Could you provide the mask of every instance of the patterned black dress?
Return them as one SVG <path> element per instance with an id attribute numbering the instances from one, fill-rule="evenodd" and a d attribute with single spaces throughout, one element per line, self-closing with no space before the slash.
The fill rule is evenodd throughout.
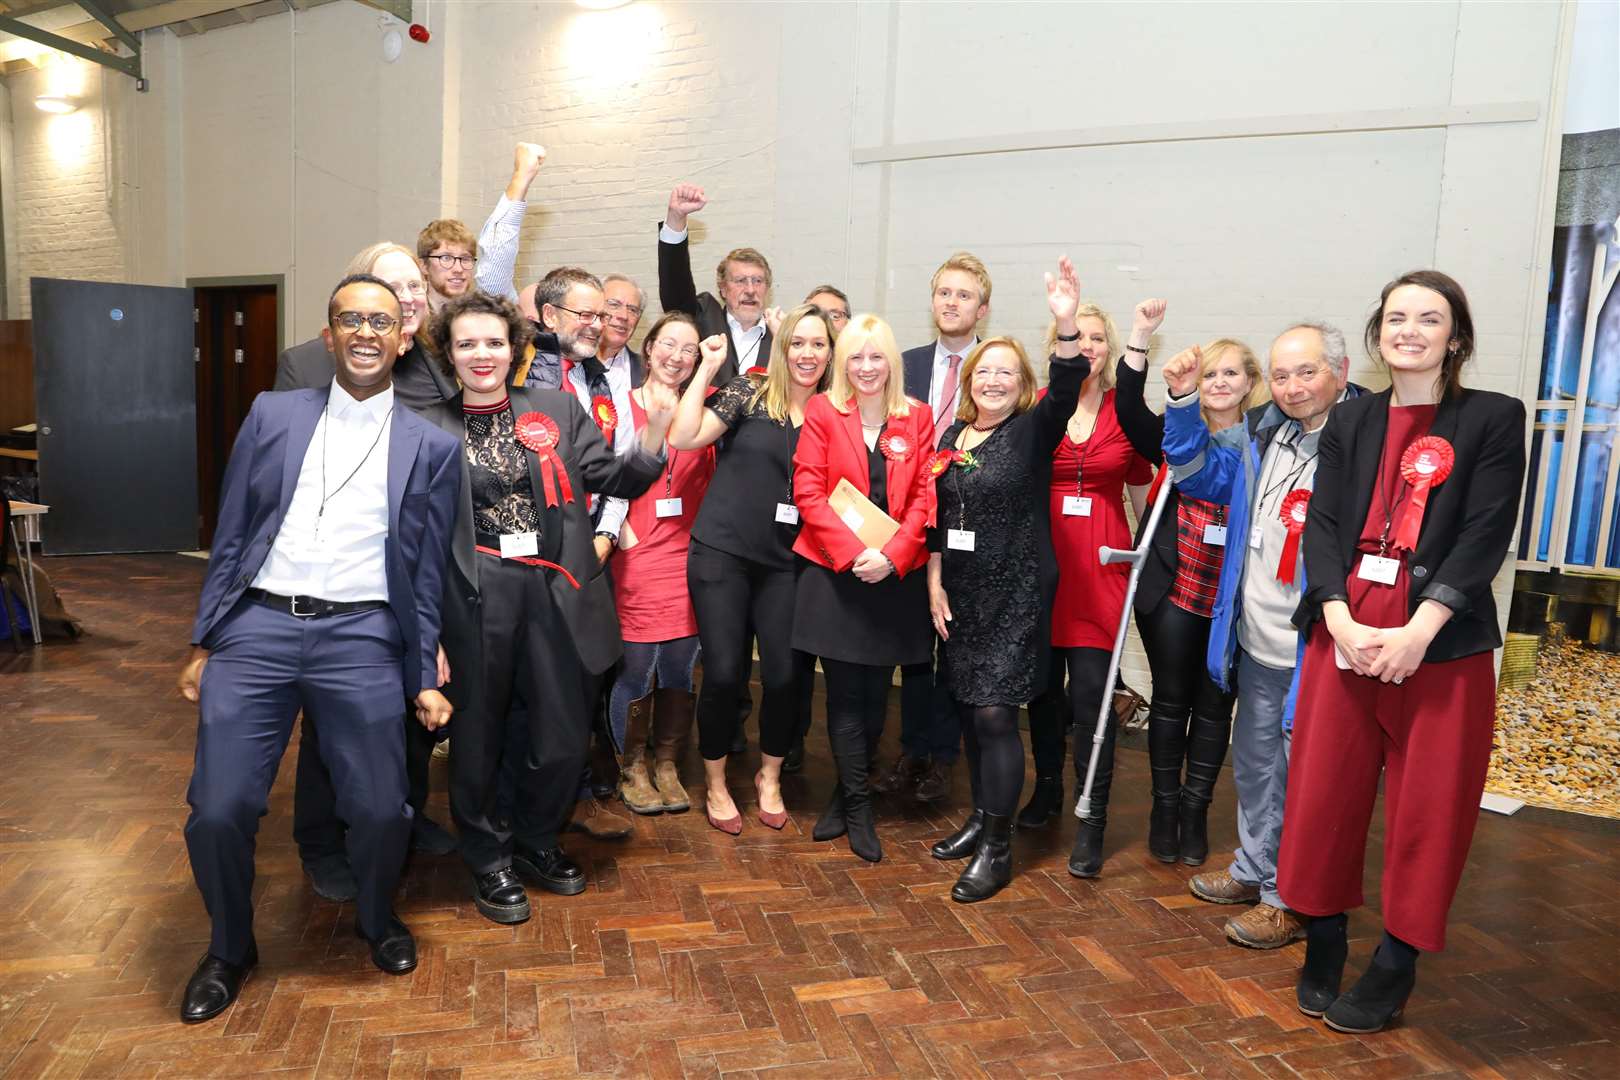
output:
<path id="1" fill-rule="evenodd" d="M 942 552 L 942 582 L 953 617 L 945 647 L 948 686 L 955 700 L 964 706 L 1023 705 L 1045 688 L 1050 654 L 1051 605 L 1057 589 L 1057 566 L 1050 539 L 1048 491 L 1052 457 L 1076 404 L 1090 365 L 1084 359 L 1064 360 L 1050 359 L 1048 392 L 1029 410 L 1006 421 L 971 453 L 978 466 L 953 465 L 937 482 L 938 528 L 930 533 L 930 549 Z M 973 532 L 974 551 L 954 550 L 947 543 L 947 529 Z M 958 420 L 943 435 L 940 448 L 954 448 L 966 423 Z"/>

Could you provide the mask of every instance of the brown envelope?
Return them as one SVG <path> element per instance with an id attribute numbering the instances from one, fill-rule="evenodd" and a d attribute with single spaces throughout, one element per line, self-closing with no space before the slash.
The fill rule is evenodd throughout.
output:
<path id="1" fill-rule="evenodd" d="M 899 530 L 899 524 L 851 484 L 847 478 L 842 478 L 828 496 L 828 505 L 867 547 L 880 551 Z"/>

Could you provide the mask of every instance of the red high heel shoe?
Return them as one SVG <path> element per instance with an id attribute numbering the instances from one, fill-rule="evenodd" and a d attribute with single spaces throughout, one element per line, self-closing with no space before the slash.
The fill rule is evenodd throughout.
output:
<path id="1" fill-rule="evenodd" d="M 789 814 L 785 809 L 778 812 L 767 812 L 761 807 L 757 814 L 760 823 L 774 830 L 782 830 L 789 818 Z M 763 773 L 758 773 L 755 778 L 756 792 L 757 797 Z"/>

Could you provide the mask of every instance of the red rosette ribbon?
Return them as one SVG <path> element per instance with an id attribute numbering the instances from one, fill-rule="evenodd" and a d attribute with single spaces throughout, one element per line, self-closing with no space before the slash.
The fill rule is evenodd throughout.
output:
<path id="1" fill-rule="evenodd" d="M 956 459 L 956 450 L 942 449 L 930 455 L 927 464 L 927 469 L 930 476 L 937 478 L 949 469 Z"/>
<path id="2" fill-rule="evenodd" d="M 908 438 L 903 434 L 898 432 L 884 431 L 879 437 L 877 445 L 880 451 L 887 459 L 897 462 L 904 462 L 910 459 L 913 455 L 915 448 Z"/>
<path id="3" fill-rule="evenodd" d="M 527 412 L 516 419 L 515 434 L 518 442 L 539 457 L 542 483 L 547 507 L 559 506 L 559 490 L 563 502 L 574 502 L 574 493 L 564 465 L 556 449 L 560 439 L 560 430 L 556 421 L 544 413 Z"/>
<path id="4" fill-rule="evenodd" d="M 762 379 L 768 376 L 768 367 L 760 365 L 756 365 L 749 368 L 743 373 L 751 377 Z"/>
<path id="5" fill-rule="evenodd" d="M 1286 529 L 1286 538 L 1276 574 L 1276 580 L 1285 584 L 1292 584 L 1295 580 L 1301 536 L 1306 524 L 1311 493 L 1309 489 L 1300 488 L 1290 491 L 1284 498 L 1279 507 L 1279 517 Z"/>
<path id="6" fill-rule="evenodd" d="M 610 397 L 598 396 L 592 399 L 591 406 L 591 415 L 605 439 L 611 442 L 618 423 L 618 414 Z"/>
<path id="7" fill-rule="evenodd" d="M 1394 548 L 1415 551 L 1430 489 L 1446 481 L 1455 465 L 1455 450 L 1448 441 L 1438 436 L 1426 436 L 1411 443 L 1402 456 L 1400 466 L 1402 477 L 1411 489 L 1406 505 L 1402 507 L 1393 533 L 1392 542 Z"/>

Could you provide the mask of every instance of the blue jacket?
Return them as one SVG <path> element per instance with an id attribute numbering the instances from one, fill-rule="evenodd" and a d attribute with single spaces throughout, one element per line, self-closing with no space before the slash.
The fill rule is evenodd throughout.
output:
<path id="1" fill-rule="evenodd" d="M 1274 402 L 1250 409 L 1243 424 L 1212 435 L 1200 414 L 1196 396 L 1183 403 L 1166 406 L 1162 448 L 1177 488 L 1188 496 L 1229 506 L 1227 539 L 1212 617 L 1206 664 L 1210 677 L 1226 692 L 1234 692 L 1233 665 L 1237 648 L 1236 624 L 1243 608 L 1239 597 L 1249 545 L 1248 537 L 1254 511 L 1253 494 L 1267 447 L 1288 418 Z M 1301 634 L 1296 651 L 1296 661 L 1282 719 L 1285 728 L 1291 725 L 1298 685 L 1298 670 L 1305 643 Z M 1357 397 L 1366 391 L 1354 383 L 1347 385 L 1346 398 Z M 1301 594 L 1307 589 L 1302 558 L 1298 569 Z"/>

